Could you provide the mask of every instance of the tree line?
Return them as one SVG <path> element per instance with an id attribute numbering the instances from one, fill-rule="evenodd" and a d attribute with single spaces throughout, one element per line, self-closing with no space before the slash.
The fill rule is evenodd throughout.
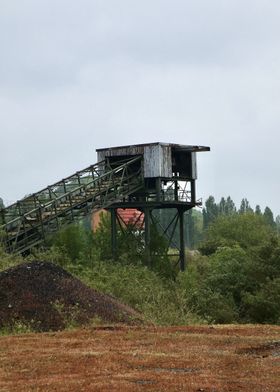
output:
<path id="1" fill-rule="evenodd" d="M 248 213 L 255 213 L 256 215 L 263 216 L 267 223 L 273 227 L 279 226 L 280 222 L 280 216 L 277 216 L 275 221 L 272 210 L 267 206 L 265 207 L 264 212 L 262 212 L 260 206 L 256 205 L 255 209 L 251 208 L 249 201 L 245 198 L 242 199 L 240 205 L 239 210 L 230 196 L 221 198 L 220 202 L 216 203 L 214 196 L 209 196 L 205 203 L 205 206 L 202 211 L 203 219 L 203 228 L 206 229 L 211 223 L 215 221 L 218 216 L 223 215 L 243 214 Z"/>
<path id="2" fill-rule="evenodd" d="M 185 235 L 185 240 L 186 246 L 190 249 L 198 249 L 201 242 L 204 238 L 208 228 L 212 224 L 221 216 L 229 216 L 247 214 L 254 214 L 262 217 L 268 225 L 279 232 L 280 232 L 280 216 L 278 215 L 275 220 L 272 210 L 267 205 L 263 212 L 258 204 L 254 209 L 250 205 L 249 201 L 245 198 L 242 199 L 239 208 L 236 205 L 230 196 L 226 197 L 221 197 L 220 201 L 216 202 L 214 196 L 209 196 L 201 210 L 197 209 L 193 209 L 186 211 L 184 219 Z M 164 232 L 177 213 L 175 209 L 166 209 L 154 211 L 155 216 Z M 176 227 L 173 234 L 173 226 L 171 225 L 167 232 L 169 236 L 172 232 L 174 239 L 173 244 L 179 244 L 179 227 Z"/>
<path id="3" fill-rule="evenodd" d="M 157 230 L 153 231 L 151 242 L 153 262 L 148 264 L 143 249 L 141 235 L 134 236 L 130 231 L 126 233 L 118 232 L 119 254 L 118 260 L 111 261 L 110 226 L 110 218 L 105 215 L 97 232 L 93 234 L 87 234 L 82 230 L 74 227 L 56 235 L 54 246 L 64 252 L 63 261 L 70 258 L 76 266 L 78 261 L 85 266 L 90 265 L 96 273 L 100 268 L 100 263 L 105 262 L 108 282 L 109 284 L 112 265 L 116 274 L 118 270 L 121 278 L 125 264 L 139 268 L 138 281 L 133 274 L 128 275 L 129 293 L 125 286 L 122 293 L 116 285 L 109 293 L 117 296 L 138 309 L 149 313 L 154 322 L 183 324 L 196 321 L 212 323 L 280 323 L 280 237 L 274 220 L 268 219 L 267 209 L 262 213 L 258 208 L 251 210 L 247 201 L 241 203 L 240 209 L 236 210 L 228 198 L 228 205 L 232 208 L 226 208 L 224 202 L 216 204 L 212 197 L 200 214 L 203 238 L 197 243 L 198 252 L 187 253 L 187 267 L 184 273 L 175 268 L 170 259 L 162 257 L 160 248 L 167 245 Z M 204 227 L 203 214 L 209 212 L 209 204 L 215 207 L 216 216 Z M 160 284 L 156 290 L 154 284 L 144 283 L 146 273 L 148 279 L 156 276 Z M 149 299 L 150 309 L 146 309 L 147 302 L 143 295 L 151 292 L 158 300 Z M 167 308 L 171 317 L 163 320 L 162 315 L 166 315 Z M 140 290 L 132 295 L 134 286 Z M 196 212 L 192 216 L 193 220 L 197 218 Z"/>
<path id="4" fill-rule="evenodd" d="M 280 324 L 280 238 L 277 222 L 267 207 L 263 212 L 258 206 L 253 210 L 244 198 L 238 210 L 230 198 L 223 198 L 217 204 L 211 195 L 207 200 L 202 211 L 190 210 L 186 215 L 185 225 L 194 229 L 192 238 L 190 234 L 188 240 L 193 242 L 197 252 L 188 252 L 187 257 L 187 267 L 185 272 L 180 272 L 168 257 L 164 257 L 162 252 L 166 247 L 166 242 L 155 227 L 151 234 L 152 263 L 147 261 L 143 245 L 143 236 L 136 232 L 118 230 L 118 260 L 112 260 L 110 233 L 110 216 L 105 214 L 98 229 L 95 234 L 82 223 L 65 227 L 50 238 L 48 248 L 43 250 L 34 250 L 34 254 L 29 256 L 39 260 L 52 261 L 61 265 L 92 286 L 116 297 L 139 310 L 151 321 L 160 324 L 186 324 L 195 322 L 222 323 L 267 323 Z M 18 256 L 5 254 L 4 250 L 0 248 L 0 265 L 2 269 L 24 260 Z M 162 225 L 170 220 L 171 216 L 158 215 Z M 165 214 L 176 213 L 165 209 Z"/>

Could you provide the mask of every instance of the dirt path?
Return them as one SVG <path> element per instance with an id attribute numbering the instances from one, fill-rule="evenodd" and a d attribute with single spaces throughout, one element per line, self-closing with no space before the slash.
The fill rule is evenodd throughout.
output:
<path id="1" fill-rule="evenodd" d="M 31 334 L 0 337 L 0 392 L 41 391 L 47 392 L 100 391 L 213 391 L 280 391 L 280 327 L 266 326 L 218 326 L 151 328 L 153 327 L 125 327 L 103 327 L 52 333 Z"/>

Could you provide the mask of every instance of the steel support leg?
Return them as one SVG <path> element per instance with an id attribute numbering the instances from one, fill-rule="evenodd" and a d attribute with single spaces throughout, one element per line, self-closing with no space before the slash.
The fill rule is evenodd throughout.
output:
<path id="1" fill-rule="evenodd" d="M 149 208 L 145 208 L 144 213 L 145 231 L 145 251 L 147 259 L 148 264 L 151 265 L 151 251 L 150 247 L 151 233 L 151 217 L 150 215 L 151 211 Z"/>
<path id="2" fill-rule="evenodd" d="M 184 210 L 180 209 L 178 209 L 179 218 L 180 236 L 180 270 L 183 271 L 185 270 L 185 244 L 184 221 Z"/>
<path id="3" fill-rule="evenodd" d="M 111 211 L 111 242 L 112 256 L 114 260 L 117 258 L 117 235 L 116 216 L 116 209 L 113 208 L 109 211 Z"/>
<path id="4" fill-rule="evenodd" d="M 191 201 L 195 206 L 196 200 L 196 191 L 195 184 L 195 180 L 191 180 Z"/>
<path id="5" fill-rule="evenodd" d="M 156 178 L 156 199 L 159 203 L 161 200 L 161 180 L 160 178 Z"/>

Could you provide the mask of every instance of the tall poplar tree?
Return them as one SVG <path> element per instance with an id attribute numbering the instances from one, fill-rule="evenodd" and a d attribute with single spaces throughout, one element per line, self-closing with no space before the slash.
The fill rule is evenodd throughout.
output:
<path id="1" fill-rule="evenodd" d="M 255 212 L 256 215 L 262 215 L 261 209 L 259 205 L 256 205 Z"/>
<path id="2" fill-rule="evenodd" d="M 245 198 L 243 198 L 240 205 L 239 213 L 242 214 L 250 212 L 253 212 L 253 210 L 250 206 L 249 201 Z"/>
<path id="3" fill-rule="evenodd" d="M 208 227 L 210 223 L 214 222 L 217 217 L 218 217 L 219 213 L 219 206 L 216 204 L 215 199 L 213 196 L 209 196 L 205 203 L 205 207 L 203 209 L 203 227 L 204 229 Z"/>
<path id="4" fill-rule="evenodd" d="M 264 212 L 263 216 L 266 221 L 271 227 L 275 227 L 275 223 L 273 215 L 273 213 L 269 207 L 266 207 L 264 211 Z"/>

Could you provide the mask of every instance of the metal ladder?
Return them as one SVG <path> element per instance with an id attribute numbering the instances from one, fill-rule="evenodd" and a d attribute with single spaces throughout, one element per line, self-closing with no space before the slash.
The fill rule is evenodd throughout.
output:
<path id="1" fill-rule="evenodd" d="M 33 247 L 44 242 L 48 235 L 55 232 L 64 225 L 79 219 L 95 210 L 105 208 L 142 188 L 144 184 L 142 165 L 142 155 L 125 160 L 117 162 L 113 168 L 104 160 L 88 167 L 38 192 L 28 196 L 5 208 L 0 209 L 0 240 L 8 253 L 26 253 Z"/>

